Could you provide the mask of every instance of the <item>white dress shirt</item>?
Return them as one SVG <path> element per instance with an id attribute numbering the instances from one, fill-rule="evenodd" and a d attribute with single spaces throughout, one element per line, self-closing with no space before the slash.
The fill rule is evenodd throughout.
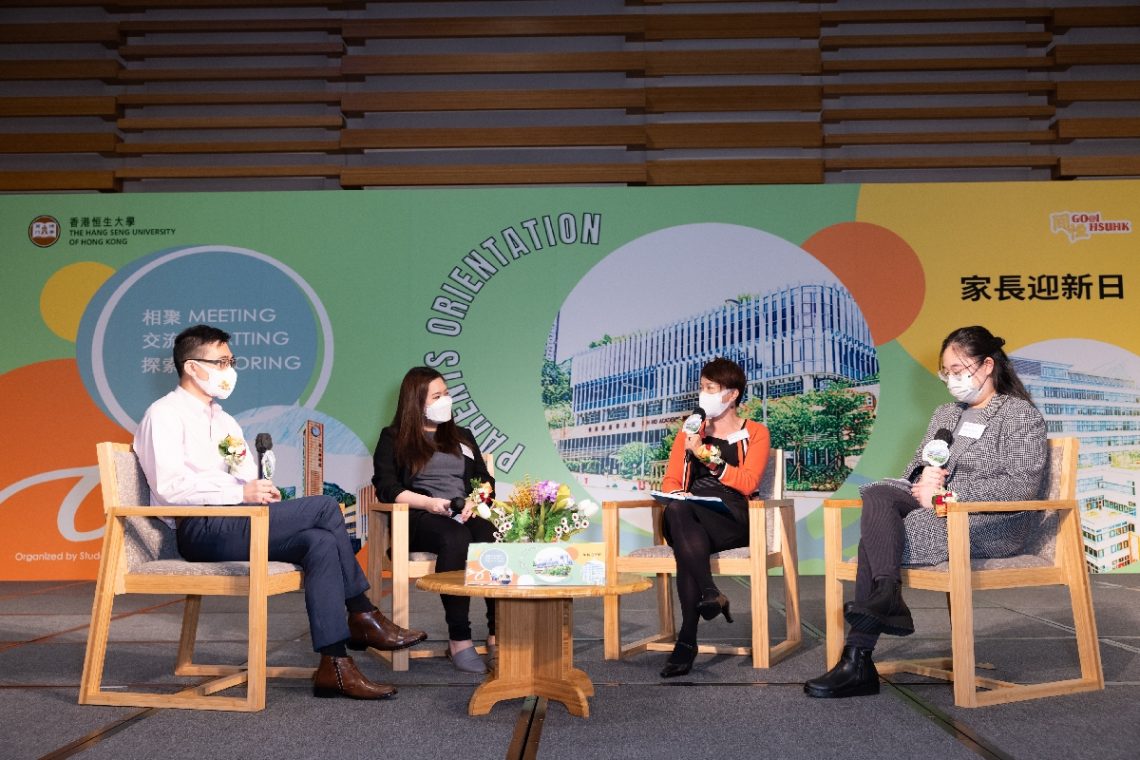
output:
<path id="1" fill-rule="evenodd" d="M 232 473 L 219 450 L 219 443 L 228 435 L 245 441 L 240 425 L 214 401 L 207 404 L 179 387 L 151 404 L 135 432 L 134 449 L 151 489 L 151 504 L 155 506 L 176 505 L 230 505 L 243 503 L 243 484 L 257 478 L 256 452 L 247 446 L 247 453 L 236 472 Z"/>

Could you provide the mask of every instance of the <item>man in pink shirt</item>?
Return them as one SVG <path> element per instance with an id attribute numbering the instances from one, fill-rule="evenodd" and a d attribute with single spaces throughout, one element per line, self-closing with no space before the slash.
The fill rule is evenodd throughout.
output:
<path id="1" fill-rule="evenodd" d="M 173 355 L 180 385 L 148 408 L 135 434 L 134 448 L 151 489 L 152 505 L 271 504 L 269 524 L 269 560 L 295 563 L 303 568 L 306 605 L 314 650 L 322 655 L 314 681 L 315 696 L 345 696 L 360 699 L 381 699 L 396 693 L 395 687 L 369 681 L 356 667 L 347 649 L 403 650 L 425 639 L 426 633 L 397 626 L 381 614 L 365 595 L 369 585 L 355 557 L 338 504 L 329 496 L 315 496 L 283 501 L 270 479 L 259 479 L 254 456 L 250 455 L 239 423 L 217 403 L 231 394 L 238 380 L 227 333 L 214 327 L 199 325 L 184 330 L 175 340 Z M 249 561 L 249 521 L 241 518 L 196 517 L 179 519 L 175 525 L 179 551 L 189 561 Z"/>

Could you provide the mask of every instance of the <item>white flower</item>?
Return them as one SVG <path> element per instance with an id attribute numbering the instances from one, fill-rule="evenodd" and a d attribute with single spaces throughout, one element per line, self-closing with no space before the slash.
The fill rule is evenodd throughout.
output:
<path id="1" fill-rule="evenodd" d="M 491 509 L 484 503 L 479 503 L 476 509 L 477 514 L 482 518 L 487 520 L 491 520 L 492 514 Z"/>
<path id="2" fill-rule="evenodd" d="M 585 500 L 578 503 L 578 511 L 586 517 L 590 517 L 597 513 L 599 508 L 597 504 L 591 500 Z"/>

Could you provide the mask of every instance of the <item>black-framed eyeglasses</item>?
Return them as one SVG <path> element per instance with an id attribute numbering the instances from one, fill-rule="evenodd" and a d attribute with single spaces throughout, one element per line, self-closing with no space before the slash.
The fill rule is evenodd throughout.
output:
<path id="1" fill-rule="evenodd" d="M 233 367 L 236 361 L 236 357 L 227 357 L 216 359 L 194 358 L 187 360 L 192 361 L 211 364 L 220 368 L 225 369 Z"/>
<path id="2" fill-rule="evenodd" d="M 938 376 L 944 383 L 950 379 L 961 380 L 964 378 L 969 378 L 973 376 L 972 370 L 980 365 L 980 362 L 974 362 L 965 367 L 957 369 L 953 371 L 948 371 L 945 369 L 940 369 Z"/>

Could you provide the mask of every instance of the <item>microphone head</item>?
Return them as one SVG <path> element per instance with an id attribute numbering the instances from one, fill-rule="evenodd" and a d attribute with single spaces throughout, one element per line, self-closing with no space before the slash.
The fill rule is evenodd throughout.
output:
<path id="1" fill-rule="evenodd" d="M 954 437 L 951 431 L 946 428 L 941 428 L 935 433 L 934 439 L 944 441 L 949 447 L 954 443 Z"/>
<path id="2" fill-rule="evenodd" d="M 943 466 L 948 462 L 950 455 L 950 445 L 942 434 L 950 435 L 949 432 L 943 429 L 938 432 L 939 433 L 923 447 L 921 455 L 923 461 L 930 466 L 939 467 Z"/>
<path id="3" fill-rule="evenodd" d="M 273 444 L 271 435 L 267 433 L 257 433 L 255 440 L 255 448 L 258 453 L 261 454 L 273 448 Z"/>
<path id="4" fill-rule="evenodd" d="M 260 456 L 259 465 L 260 463 L 260 474 L 262 478 L 268 479 L 272 479 L 275 473 L 276 461 L 275 453 L 271 450 L 266 450 Z"/>
<path id="5" fill-rule="evenodd" d="M 702 423 L 706 417 L 705 411 L 698 406 L 685 420 L 682 425 L 682 430 L 687 434 L 696 435 L 699 431 Z"/>

